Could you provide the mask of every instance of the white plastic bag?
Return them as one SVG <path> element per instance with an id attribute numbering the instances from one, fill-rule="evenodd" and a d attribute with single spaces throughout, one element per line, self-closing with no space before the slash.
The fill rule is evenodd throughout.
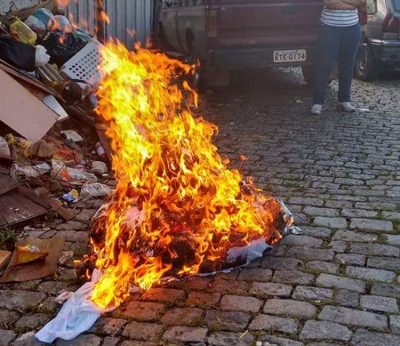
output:
<path id="1" fill-rule="evenodd" d="M 100 197 L 105 196 L 111 194 L 113 190 L 108 186 L 104 184 L 98 183 L 94 183 L 92 184 L 84 185 L 81 190 L 81 196 L 82 198 L 93 197 Z"/>
<path id="2" fill-rule="evenodd" d="M 35 67 L 40 67 L 45 65 L 49 62 L 50 58 L 51 57 L 47 54 L 46 53 L 46 48 L 40 45 L 38 45 L 34 48 L 36 48 L 35 55 Z"/>
<path id="3" fill-rule="evenodd" d="M 115 308 L 105 310 L 98 307 L 88 299 L 93 289 L 96 282 L 99 278 L 99 270 L 94 270 L 92 277 L 92 281 L 85 284 L 74 293 L 65 303 L 55 318 L 46 324 L 35 336 L 39 341 L 47 343 L 52 343 L 57 337 L 65 340 L 70 340 L 76 337 L 80 334 L 88 330 L 103 313 L 114 310 Z"/>

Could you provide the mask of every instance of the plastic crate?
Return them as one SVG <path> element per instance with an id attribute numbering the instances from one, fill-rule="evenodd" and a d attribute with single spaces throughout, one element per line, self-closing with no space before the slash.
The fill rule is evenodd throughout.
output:
<path id="1" fill-rule="evenodd" d="M 98 41 L 93 39 L 88 42 L 86 46 L 83 48 L 62 66 L 60 70 L 60 74 L 67 79 L 77 79 L 82 80 L 90 84 L 94 87 L 98 87 L 100 80 L 100 76 L 98 68 L 102 60 L 99 47 L 103 45 Z"/>

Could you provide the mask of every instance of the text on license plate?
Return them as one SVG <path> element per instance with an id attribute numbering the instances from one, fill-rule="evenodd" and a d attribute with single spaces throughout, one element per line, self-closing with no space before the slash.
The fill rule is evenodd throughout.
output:
<path id="1" fill-rule="evenodd" d="M 306 50 L 304 49 L 298 49 L 296 50 L 286 50 L 274 51 L 273 54 L 273 59 L 274 63 L 292 62 L 305 61 L 306 61 Z"/>

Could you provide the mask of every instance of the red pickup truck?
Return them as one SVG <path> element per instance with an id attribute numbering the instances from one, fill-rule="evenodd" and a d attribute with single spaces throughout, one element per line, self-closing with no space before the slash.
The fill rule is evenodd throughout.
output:
<path id="1" fill-rule="evenodd" d="M 262 68 L 274 66 L 301 66 L 306 82 L 312 83 L 314 57 L 318 26 L 318 21 L 323 4 L 322 0 L 163 0 L 159 16 L 159 37 L 162 49 L 169 52 L 173 52 L 189 57 L 188 62 L 200 62 L 200 66 L 195 76 L 195 84 L 208 73 L 251 68 Z"/>

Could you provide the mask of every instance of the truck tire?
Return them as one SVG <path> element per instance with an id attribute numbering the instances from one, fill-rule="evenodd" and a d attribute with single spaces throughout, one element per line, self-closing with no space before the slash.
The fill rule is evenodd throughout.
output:
<path id="1" fill-rule="evenodd" d="M 377 76 L 378 72 L 378 68 L 374 59 L 373 54 L 371 48 L 367 44 L 363 43 L 359 47 L 356 58 L 354 70 L 354 74 L 356 78 L 365 81 L 369 81 L 374 80 Z"/>
<path id="2" fill-rule="evenodd" d="M 200 56 L 200 52 L 197 45 L 196 41 L 193 41 L 191 45 L 190 54 L 190 64 L 195 64 L 196 66 L 193 74 L 191 77 L 190 83 L 193 88 L 199 90 L 203 87 L 205 86 L 206 82 L 205 73 L 205 69 L 203 65 L 203 63 Z"/>

